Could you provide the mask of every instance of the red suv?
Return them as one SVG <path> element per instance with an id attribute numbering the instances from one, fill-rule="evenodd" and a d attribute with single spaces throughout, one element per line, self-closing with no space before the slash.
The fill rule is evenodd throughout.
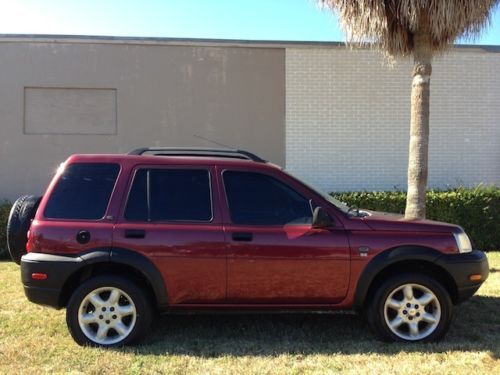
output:
<path id="1" fill-rule="evenodd" d="M 413 342 L 439 340 L 449 328 L 453 305 L 471 297 L 488 276 L 488 262 L 483 252 L 472 249 L 469 239 L 460 226 L 426 220 L 408 221 L 397 215 L 353 209 L 329 196 L 316 191 L 279 168 L 248 152 L 216 149 L 142 148 L 125 155 L 74 155 L 61 165 L 43 198 L 23 197 L 14 204 L 8 223 L 9 249 L 13 258 L 21 263 L 22 280 L 27 298 L 33 302 L 58 308 L 67 307 L 67 326 L 77 343 L 104 346 L 129 344 L 144 336 L 155 313 L 201 310 L 298 310 L 325 311 L 348 309 L 366 313 L 371 326 L 383 339 Z"/>

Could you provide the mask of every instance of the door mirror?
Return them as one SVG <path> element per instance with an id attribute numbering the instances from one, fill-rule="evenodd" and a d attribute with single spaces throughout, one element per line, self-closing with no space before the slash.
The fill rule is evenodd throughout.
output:
<path id="1" fill-rule="evenodd" d="M 319 206 L 314 209 L 313 213 L 312 224 L 312 228 L 324 228 L 333 227 L 334 223 L 324 208 L 323 208 Z"/>

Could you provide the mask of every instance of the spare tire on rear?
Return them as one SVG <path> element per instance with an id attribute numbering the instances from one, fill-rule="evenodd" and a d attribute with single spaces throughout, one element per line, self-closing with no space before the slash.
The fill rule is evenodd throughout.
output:
<path id="1" fill-rule="evenodd" d="M 27 233 L 38 208 L 41 198 L 36 196 L 28 195 L 19 198 L 15 201 L 11 209 L 7 224 L 7 245 L 11 258 L 18 264 L 20 264 L 21 257 L 26 253 Z"/>

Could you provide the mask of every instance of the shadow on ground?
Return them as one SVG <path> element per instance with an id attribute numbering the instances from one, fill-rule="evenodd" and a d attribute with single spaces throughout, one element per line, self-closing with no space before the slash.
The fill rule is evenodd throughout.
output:
<path id="1" fill-rule="evenodd" d="M 276 356 L 282 354 L 336 354 L 377 353 L 390 355 L 401 352 L 419 352 L 438 353 L 450 351 L 490 351 L 495 358 L 500 358 L 500 298 L 477 296 L 455 308 L 455 317 L 448 334 L 442 342 L 430 344 L 405 344 L 385 343 L 377 340 L 366 323 L 360 316 L 352 314 L 280 314 L 264 315 L 260 314 L 210 315 L 170 315 L 159 318 L 154 324 L 152 332 L 142 346 L 120 350 L 131 351 L 141 354 L 171 354 L 207 357 L 234 356 Z"/>

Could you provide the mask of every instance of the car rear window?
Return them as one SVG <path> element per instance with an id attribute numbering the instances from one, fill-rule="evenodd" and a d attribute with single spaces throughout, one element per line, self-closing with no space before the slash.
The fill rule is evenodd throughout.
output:
<path id="1" fill-rule="evenodd" d="M 141 169 L 136 172 L 129 196 L 124 216 L 129 221 L 201 221 L 205 222 L 212 220 L 212 208 L 209 170 L 187 169 Z"/>
<path id="2" fill-rule="evenodd" d="M 94 220 L 101 219 L 105 214 L 120 168 L 119 164 L 109 163 L 77 163 L 66 166 L 53 190 L 45 207 L 44 214 L 45 218 L 64 219 L 79 219 Z"/>

